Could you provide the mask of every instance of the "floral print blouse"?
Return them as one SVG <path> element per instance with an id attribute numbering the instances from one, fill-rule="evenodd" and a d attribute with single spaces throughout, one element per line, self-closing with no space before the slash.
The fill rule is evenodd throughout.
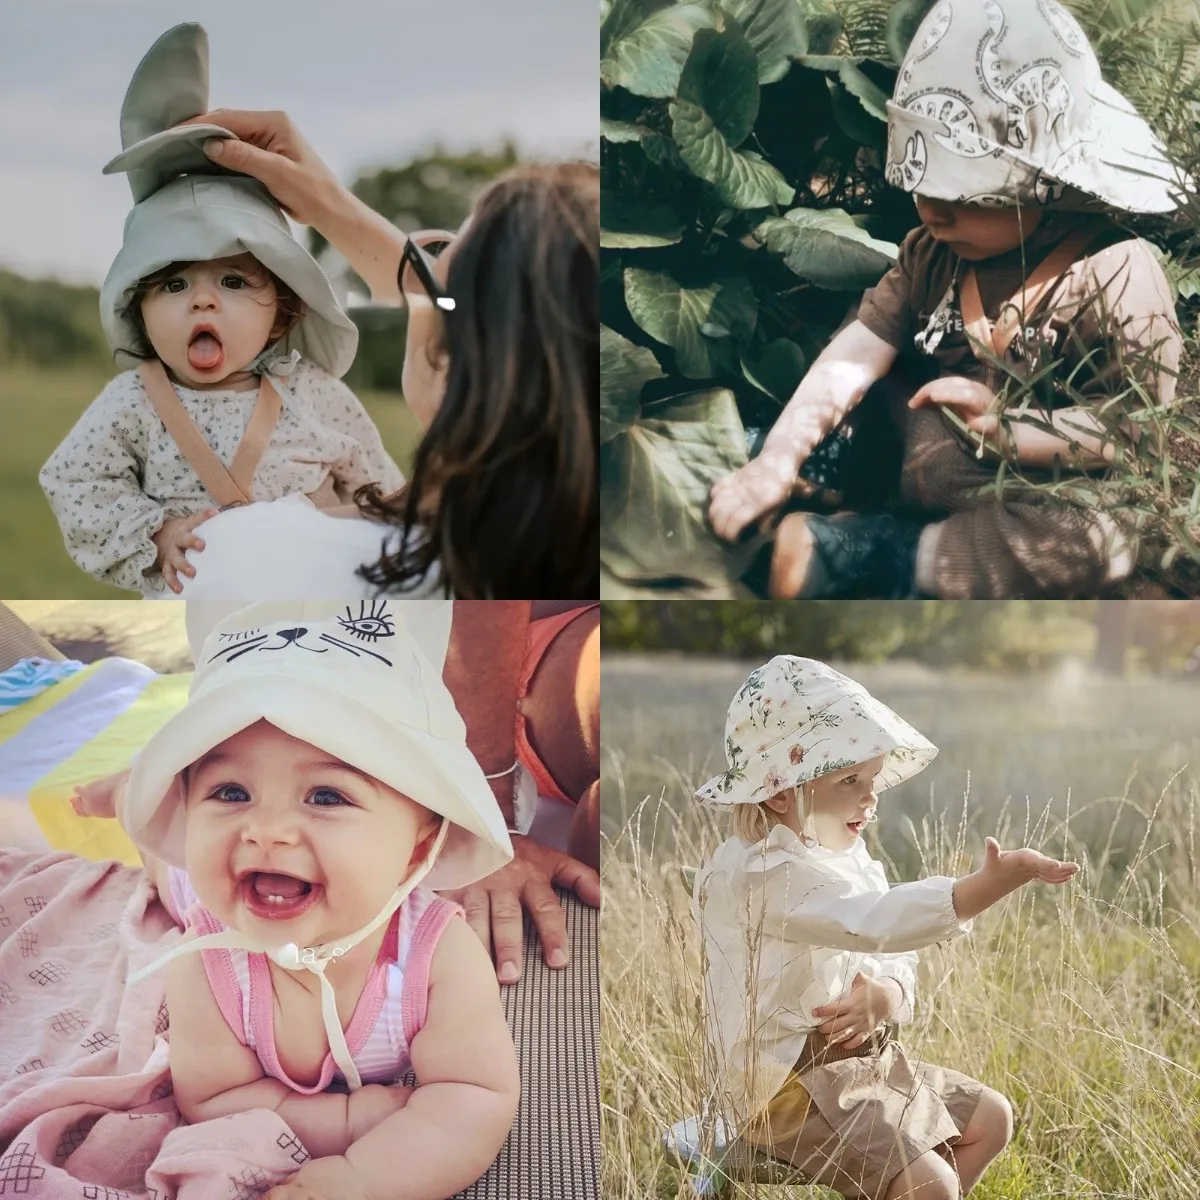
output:
<path id="1" fill-rule="evenodd" d="M 78 565 L 99 580 L 148 595 L 170 595 L 156 564 L 157 550 L 151 539 L 168 517 L 189 516 L 214 503 L 158 417 L 135 370 L 112 379 L 43 466 L 39 478 L 60 525 L 69 554 Z M 274 377 L 284 395 L 283 409 L 253 479 L 253 500 L 271 500 L 295 493 L 312 494 L 331 477 L 339 493 L 347 495 L 361 485 L 377 481 L 386 492 L 403 484 L 403 475 L 383 445 L 377 428 L 351 389 L 314 363 L 303 359 L 287 378 Z M 259 389 L 199 391 L 176 385 L 177 396 L 223 464 L 230 465 L 256 404 Z"/>

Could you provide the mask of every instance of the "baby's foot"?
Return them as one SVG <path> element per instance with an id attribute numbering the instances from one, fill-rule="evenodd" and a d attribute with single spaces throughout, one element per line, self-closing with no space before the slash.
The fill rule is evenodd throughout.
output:
<path id="1" fill-rule="evenodd" d="M 115 817 L 115 795 L 117 786 L 125 776 L 125 771 L 75 786 L 71 799 L 71 805 L 77 815 L 95 817 Z"/>

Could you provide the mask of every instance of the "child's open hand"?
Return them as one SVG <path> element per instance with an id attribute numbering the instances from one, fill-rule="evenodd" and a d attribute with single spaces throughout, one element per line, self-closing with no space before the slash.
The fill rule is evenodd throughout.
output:
<path id="1" fill-rule="evenodd" d="M 1007 882 L 1018 885 L 1036 880 L 1057 885 L 1064 884 L 1080 870 L 1077 863 L 1055 860 L 1029 847 L 1004 852 L 995 838 L 987 837 L 985 841 L 985 861 L 982 868 L 984 872 L 995 872 L 1005 877 Z"/>
<path id="2" fill-rule="evenodd" d="M 349 1161 L 343 1156 L 331 1156 L 311 1160 L 298 1172 L 266 1193 L 264 1200 L 369 1200 L 361 1179 Z"/>
<path id="3" fill-rule="evenodd" d="M 826 1019 L 817 1029 L 833 1043 L 843 1044 L 845 1049 L 854 1049 L 866 1042 L 874 1031 L 894 1013 L 904 1001 L 899 983 L 890 979 L 874 979 L 859 972 L 852 982 L 850 989 L 833 1002 L 813 1009 L 813 1016 Z"/>
<path id="4" fill-rule="evenodd" d="M 213 507 L 188 517 L 165 518 L 161 529 L 151 537 L 158 550 L 157 565 L 171 590 L 178 593 L 183 589 L 177 575 L 195 576 L 195 568 L 187 562 L 185 555 L 186 549 L 204 550 L 204 542 L 193 531 L 199 524 L 217 515 L 218 510 Z"/>
<path id="5" fill-rule="evenodd" d="M 781 506 L 798 490 L 802 495 L 812 491 L 812 486 L 798 477 L 799 466 L 791 455 L 766 451 L 737 470 L 717 481 L 710 495 L 709 519 L 714 531 L 724 540 L 735 541 L 749 525 Z"/>

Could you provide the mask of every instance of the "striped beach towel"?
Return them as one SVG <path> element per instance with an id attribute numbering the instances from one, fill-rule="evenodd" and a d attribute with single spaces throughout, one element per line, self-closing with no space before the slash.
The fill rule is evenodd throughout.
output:
<path id="1" fill-rule="evenodd" d="M 116 821 L 77 817 L 70 804 L 71 791 L 77 785 L 127 768 L 148 738 L 185 705 L 192 674 L 160 674 L 132 660 L 116 657 L 98 660 L 17 707 L 0 712 L 0 799 L 26 799 L 50 846 L 96 860 L 115 859 L 130 865 L 140 865 L 136 850 Z"/>

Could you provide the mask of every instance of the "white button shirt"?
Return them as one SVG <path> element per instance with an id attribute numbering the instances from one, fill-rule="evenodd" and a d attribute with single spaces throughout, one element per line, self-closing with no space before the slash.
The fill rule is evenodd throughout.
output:
<path id="1" fill-rule="evenodd" d="M 782 1086 L 802 1051 L 809 1031 L 823 1022 L 811 1016 L 813 1008 L 832 1002 L 849 988 L 856 974 L 897 979 L 906 998 L 893 1020 L 911 1021 L 918 949 L 969 931 L 971 922 L 960 922 L 952 903 L 953 878 L 932 877 L 890 888 L 882 866 L 869 855 L 861 838 L 845 852 L 808 846 L 788 827 L 777 824 L 765 839 L 750 846 L 735 836 L 723 842 L 697 874 L 692 907 L 702 935 L 706 1025 L 721 1106 L 735 1126 L 765 1106 Z"/>

